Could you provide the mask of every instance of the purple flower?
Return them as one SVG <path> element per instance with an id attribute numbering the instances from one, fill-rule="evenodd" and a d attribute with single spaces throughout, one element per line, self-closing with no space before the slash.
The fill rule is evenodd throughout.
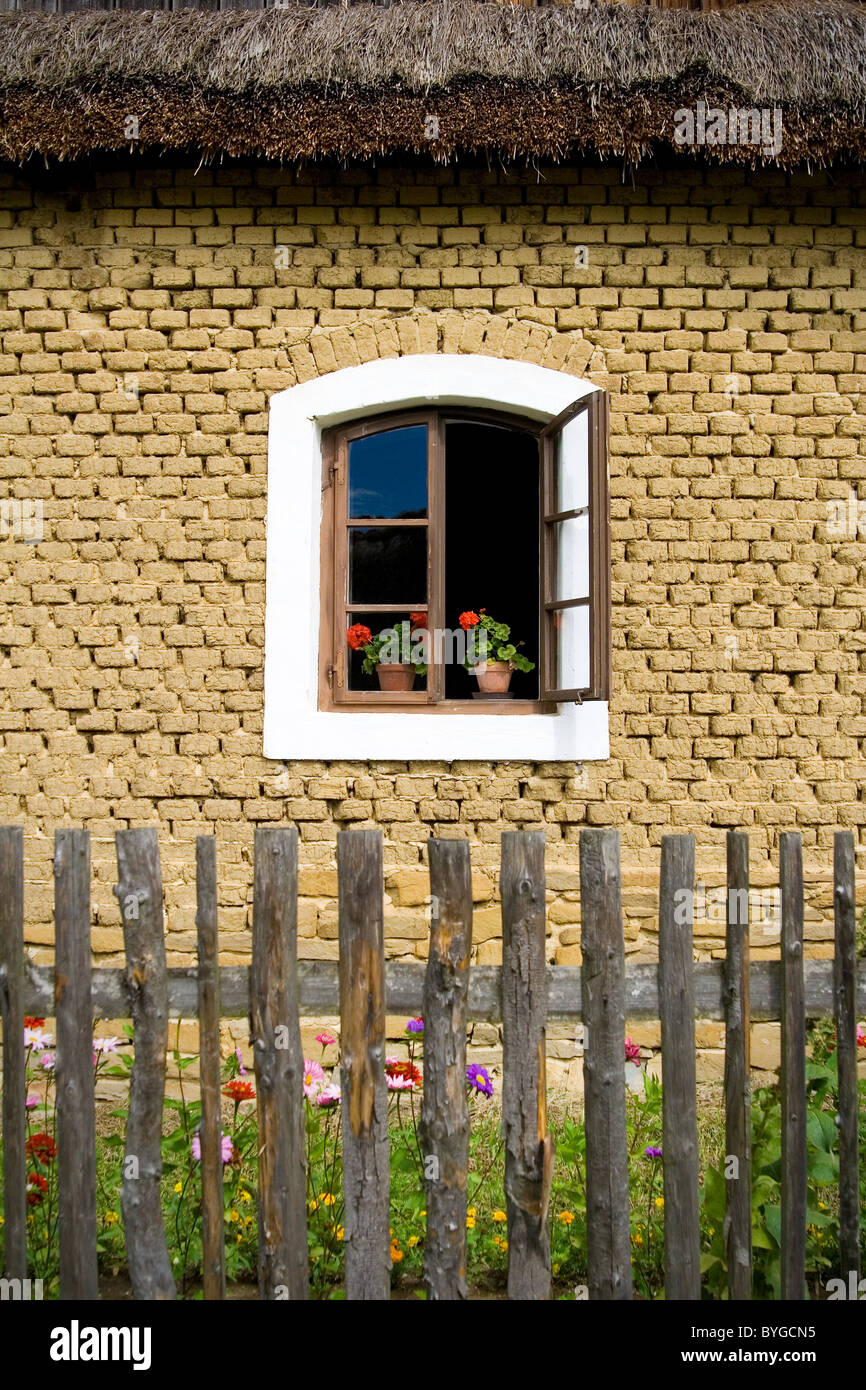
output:
<path id="1" fill-rule="evenodd" d="M 490 1097 L 493 1093 L 493 1084 L 486 1069 L 471 1063 L 466 1070 L 467 1082 L 471 1088 Z"/>
<path id="2" fill-rule="evenodd" d="M 644 1149 L 644 1155 L 651 1159 L 659 1159 L 663 1157 L 663 1152 L 661 1148 L 652 1146 L 649 1146 Z"/>
<path id="3" fill-rule="evenodd" d="M 413 1034 L 419 1034 L 424 1032 L 424 1025 L 423 1018 L 418 1017 L 408 1020 L 406 1027 L 406 1031 Z"/>
<path id="4" fill-rule="evenodd" d="M 249 1073 L 243 1064 L 242 1055 L 240 1047 L 237 1047 L 234 1049 L 238 1064 L 238 1074 L 241 1076 L 245 1076 Z"/>
<path id="5" fill-rule="evenodd" d="M 39 1063 L 44 1071 L 53 1071 L 55 1067 L 55 1054 L 52 1052 L 44 1052 Z"/>

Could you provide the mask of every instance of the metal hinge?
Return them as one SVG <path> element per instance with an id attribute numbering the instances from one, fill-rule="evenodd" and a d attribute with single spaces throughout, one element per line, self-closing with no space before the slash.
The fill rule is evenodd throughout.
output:
<path id="1" fill-rule="evenodd" d="M 327 678 L 329 686 L 333 689 L 336 676 L 336 669 L 333 664 L 328 666 L 327 671 Z"/>

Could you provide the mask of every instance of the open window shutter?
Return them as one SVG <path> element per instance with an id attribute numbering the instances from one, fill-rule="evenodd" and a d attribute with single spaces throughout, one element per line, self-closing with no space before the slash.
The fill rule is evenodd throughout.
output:
<path id="1" fill-rule="evenodd" d="M 605 392 L 595 392 L 576 403 L 551 422 L 542 433 L 541 600 L 541 699 L 548 702 L 580 701 L 587 698 L 606 699 L 609 693 L 610 639 L 608 490 L 607 485 L 607 398 Z"/>

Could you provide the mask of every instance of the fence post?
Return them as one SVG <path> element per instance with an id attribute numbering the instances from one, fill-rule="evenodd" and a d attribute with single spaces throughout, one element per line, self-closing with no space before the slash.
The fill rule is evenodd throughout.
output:
<path id="1" fill-rule="evenodd" d="M 340 832 L 337 838 L 339 914 L 343 1175 L 345 1204 L 346 1296 L 349 1300 L 388 1300 L 390 1296 L 389 1222 L 390 1173 L 387 1122 L 388 1102 L 384 1069 L 385 1021 L 383 886 L 382 834 L 377 829 Z"/>
<path id="2" fill-rule="evenodd" d="M 855 1286 L 860 1279 L 860 1250 L 858 1098 L 857 1053 L 857 976 L 855 898 L 855 858 L 853 832 L 836 832 L 834 839 L 834 898 L 835 920 L 834 993 L 837 1048 L 840 1162 L 840 1273 L 848 1288 L 853 1270 Z"/>
<path id="3" fill-rule="evenodd" d="M 472 937 L 472 892 L 469 841 L 431 839 L 428 844 L 432 906 L 431 934 L 424 988 L 424 1079 L 421 1107 L 420 1134 L 426 1181 L 427 1234 L 424 1267 L 428 1299 L 466 1299 L 466 1221 L 469 1142 L 469 1118 L 466 1081 L 466 1033 L 469 968 Z"/>
<path id="4" fill-rule="evenodd" d="M 539 1300 L 551 1297 L 550 1251 L 547 1214 L 553 1163 L 553 1141 L 546 1131 L 546 1035 L 547 989 L 545 946 L 545 911 L 544 832 L 503 832 L 501 879 L 503 938 L 502 995 L 503 1015 L 503 1129 L 505 1140 L 505 1186 L 509 1244 L 508 1298 Z"/>
<path id="5" fill-rule="evenodd" d="M 118 883 L 114 890 L 121 909 L 127 964 L 126 979 L 134 1030 L 134 1055 L 129 1092 L 129 1104 L 121 1198 L 130 1274 L 134 1297 L 141 1300 L 172 1300 L 177 1295 L 166 1243 L 160 1195 L 162 1169 L 161 1148 L 165 1083 L 165 1062 L 168 1039 L 168 1002 L 163 921 L 163 898 L 157 831 L 149 828 L 116 832 Z"/>
<path id="6" fill-rule="evenodd" d="M 206 1300 L 225 1299 L 223 1167 L 221 1151 L 220 1046 L 220 991 L 217 902 L 216 843 L 215 836 L 198 836 L 196 840 L 197 956 L 201 1113 L 200 1141 L 202 1189 L 202 1247 L 203 1295 Z"/>
<path id="7" fill-rule="evenodd" d="M 805 1295 L 805 1252 L 807 1180 L 804 966 L 803 959 L 803 878 L 801 837 L 799 833 L 783 833 L 780 837 L 781 927 L 781 1295 L 783 1300 L 802 1300 Z"/>
<path id="8" fill-rule="evenodd" d="M 727 835 L 727 910 L 725 971 L 724 975 L 725 1045 L 724 1085 L 726 1124 L 726 1204 L 725 1227 L 729 1298 L 733 1300 L 751 1299 L 752 1281 L 751 1216 L 751 1118 L 749 897 L 749 839 L 747 834 L 729 831 Z M 737 1171 L 728 1176 L 727 1168 L 733 1158 Z"/>
<path id="9" fill-rule="evenodd" d="M 59 1242 L 60 1297 L 64 1300 L 95 1300 L 98 1296 L 95 1133 L 95 1103 L 91 985 L 90 914 L 90 835 L 86 830 L 62 829 L 55 832 L 55 994 L 57 1033 L 56 1078 L 58 1147 Z"/>
<path id="10" fill-rule="evenodd" d="M 26 1200 L 25 1105 L 26 1093 L 23 996 L 23 830 L 20 826 L 0 827 L 0 1008 L 3 1024 L 3 1082 L 2 1115 L 4 1184 L 4 1271 L 7 1278 L 25 1279 L 27 1267 L 26 1246 Z"/>
<path id="11" fill-rule="evenodd" d="M 698 1300 L 700 1296 L 700 1243 L 695 1049 L 693 943 L 695 842 L 693 835 L 662 836 L 659 920 L 659 1004 L 662 1052 L 663 1151 L 665 1259 L 665 1296 L 667 1300 Z"/>
<path id="12" fill-rule="evenodd" d="M 257 1087 L 259 1160 L 259 1289 L 261 1298 L 301 1300 L 308 1298 L 308 1270 L 303 1095 L 303 1060 L 297 1002 L 297 965 L 296 961 L 298 836 L 295 828 L 258 827 L 254 839 L 253 957 L 250 980 L 252 1033 Z"/>
<path id="13" fill-rule="evenodd" d="M 585 1095 L 587 1226 L 589 1295 L 591 1299 L 626 1300 L 633 1296 L 630 1245 L 627 1127 L 624 1070 L 625 1001 L 624 935 L 622 926 L 619 831 L 584 828 L 579 840 L 583 1016 L 586 1027 L 584 1059 Z"/>

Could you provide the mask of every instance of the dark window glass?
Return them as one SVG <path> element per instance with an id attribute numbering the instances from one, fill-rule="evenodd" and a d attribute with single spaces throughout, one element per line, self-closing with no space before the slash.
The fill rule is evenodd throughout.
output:
<path id="1" fill-rule="evenodd" d="M 427 596 L 427 526 L 395 527 L 352 527 L 349 531 L 349 602 L 355 604 L 408 603 L 425 603 Z"/>
<path id="2" fill-rule="evenodd" d="M 417 425 L 385 431 L 352 441 L 349 446 L 349 517 L 354 518 L 414 518 L 426 516 L 427 507 L 427 425 Z"/>

